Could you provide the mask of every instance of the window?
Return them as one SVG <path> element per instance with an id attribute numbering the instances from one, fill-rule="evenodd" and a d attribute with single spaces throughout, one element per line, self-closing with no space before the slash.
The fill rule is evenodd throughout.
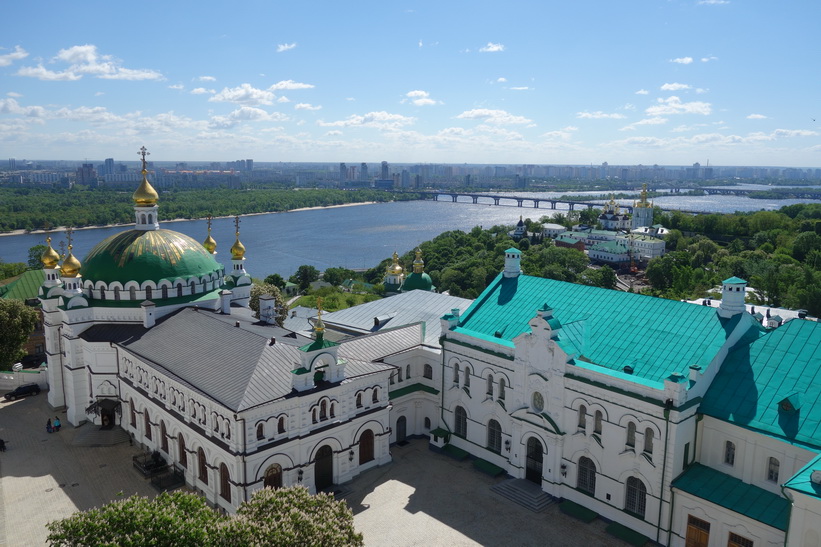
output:
<path id="1" fill-rule="evenodd" d="M 176 291 L 177 297 L 182 297 L 183 295 L 183 288 L 182 283 L 178 283 L 176 286 Z"/>
<path id="2" fill-rule="evenodd" d="M 398 379 L 399 383 L 403 381 L 403 377 L 402 370 L 400 367 L 397 372 Z"/>
<path id="3" fill-rule="evenodd" d="M 466 437 L 467 431 L 467 417 L 466 412 L 463 407 L 457 406 L 454 413 L 455 417 L 454 429 L 457 436 Z"/>
<path id="4" fill-rule="evenodd" d="M 362 408 L 362 394 L 360 393 L 359 392 L 356 396 L 356 408 Z"/>
<path id="5" fill-rule="evenodd" d="M 585 405 L 580 405 L 578 412 L 578 430 L 586 430 L 586 412 L 587 410 Z"/>
<path id="6" fill-rule="evenodd" d="M 153 291 L 152 287 L 148 286 L 146 287 L 145 288 L 145 297 L 147 300 L 151 300 L 153 296 Z"/>
<path id="7" fill-rule="evenodd" d="M 160 424 L 161 444 L 161 450 L 166 453 L 170 452 L 169 451 L 168 444 L 168 439 L 166 427 L 164 421 L 161 420 Z"/>
<path id="8" fill-rule="evenodd" d="M 167 299 L 168 297 L 168 288 L 167 286 L 163 286 L 161 289 L 161 296 L 163 299 Z"/>
<path id="9" fill-rule="evenodd" d="M 730 441 L 726 441 L 725 445 L 724 462 L 726 464 L 732 466 L 734 465 L 735 455 L 735 447 L 734 443 Z"/>
<path id="10" fill-rule="evenodd" d="M 626 442 L 626 446 L 631 448 L 635 448 L 635 442 L 636 426 L 634 422 L 629 422 L 627 427 Z"/>
<path id="11" fill-rule="evenodd" d="M 688 514 L 688 522 L 686 540 L 686 547 L 708 547 L 709 541 L 710 523 Z"/>
<path id="12" fill-rule="evenodd" d="M 378 403 L 379 400 L 378 395 L 378 390 L 376 389 L 374 389 L 372 396 L 372 403 Z"/>
<path id="13" fill-rule="evenodd" d="M 754 547 L 754 541 L 731 532 L 729 535 L 728 547 Z"/>
<path id="14" fill-rule="evenodd" d="M 492 419 L 488 422 L 487 431 L 487 448 L 496 453 L 501 453 L 501 427 L 498 421 Z"/>
<path id="15" fill-rule="evenodd" d="M 646 488 L 642 481 L 635 477 L 629 477 L 626 482 L 626 491 L 625 510 L 643 519 L 645 514 L 646 502 Z"/>
<path id="16" fill-rule="evenodd" d="M 330 406 L 330 418 L 335 418 L 335 411 L 336 405 L 333 403 L 331 403 Z"/>
<path id="17" fill-rule="evenodd" d="M 151 424 L 148 411 L 147 412 L 147 408 L 144 412 L 144 422 L 145 432 L 144 434 L 145 438 L 150 440 L 152 439 Z"/>
<path id="18" fill-rule="evenodd" d="M 771 456 L 768 460 L 767 481 L 778 482 L 780 466 L 779 460 Z"/>
<path id="19" fill-rule="evenodd" d="M 131 301 L 136 300 L 136 288 L 133 286 L 129 288 L 129 297 Z"/>
<path id="20" fill-rule="evenodd" d="M 199 448 L 197 452 L 198 468 L 198 476 L 199 480 L 205 484 L 208 484 L 208 470 L 204 452 L 202 448 Z"/>
<path id="21" fill-rule="evenodd" d="M 405 373 L 406 379 L 410 379 L 411 377 L 411 367 L 409 363 L 407 366 L 406 364 L 406 375 Z"/>
<path id="22" fill-rule="evenodd" d="M 182 433 L 178 433 L 178 458 L 180 466 L 187 469 L 187 454 L 185 442 Z"/>
<path id="23" fill-rule="evenodd" d="M 499 392 L 498 399 L 500 400 L 504 400 L 505 398 L 505 380 L 503 377 L 499 382 Z"/>
<path id="24" fill-rule="evenodd" d="M 258 440 L 263 440 L 264 438 L 264 425 L 261 423 L 257 425 L 256 434 L 257 441 Z"/>
<path id="25" fill-rule="evenodd" d="M 537 412 L 541 412 L 544 408 L 544 400 L 543 395 L 539 392 L 534 392 L 531 398 L 531 402 L 533 409 Z"/>
<path id="26" fill-rule="evenodd" d="M 282 478 L 283 472 L 282 467 L 278 464 L 273 464 L 266 469 L 263 484 L 264 488 L 270 488 L 277 489 L 283 487 Z"/>
<path id="27" fill-rule="evenodd" d="M 431 421 L 429 417 L 425 417 L 424 420 L 424 427 L 429 430 L 431 427 Z"/>
<path id="28" fill-rule="evenodd" d="M 650 428 L 645 429 L 644 443 L 644 447 L 643 451 L 647 454 L 653 454 L 653 449 L 654 431 Z"/>
<path id="29" fill-rule="evenodd" d="M 312 423 L 317 423 L 317 410 L 315 407 L 312 411 Z"/>
<path id="30" fill-rule="evenodd" d="M 285 433 L 286 429 L 285 417 L 280 417 L 278 421 L 278 433 L 280 434 Z"/>
<path id="31" fill-rule="evenodd" d="M 602 412 L 597 410 L 595 413 L 594 424 L 594 433 L 601 435 L 602 431 L 602 426 L 603 416 Z"/>
<path id="32" fill-rule="evenodd" d="M 130 410 L 130 425 L 135 428 L 136 428 L 137 424 L 136 412 L 135 405 L 133 399 L 132 399 L 129 404 Z"/>
<path id="33" fill-rule="evenodd" d="M 116 287 L 112 290 L 114 290 L 114 299 L 115 301 L 119 301 L 120 299 L 120 288 L 118 287 Z"/>
<path id="34" fill-rule="evenodd" d="M 395 383 L 395 381 L 396 373 L 392 373 L 390 376 L 389 381 L 390 385 L 394 385 Z"/>
<path id="35" fill-rule="evenodd" d="M 424 364 L 424 378 L 431 379 L 432 379 L 433 371 L 432 366 L 428 364 Z"/>
<path id="36" fill-rule="evenodd" d="M 372 461 L 374 458 L 374 435 L 372 430 L 368 429 L 361 434 L 359 441 L 359 465 Z"/>
<path id="37" fill-rule="evenodd" d="M 470 373 L 471 375 L 470 367 L 466 366 L 465 368 L 464 375 L 464 387 L 470 388 Z"/>
<path id="38" fill-rule="evenodd" d="M 454 384 L 458 384 L 459 380 L 460 368 L 458 363 L 457 362 L 454 366 L 454 370 L 453 381 Z"/>
<path id="39" fill-rule="evenodd" d="M 220 496 L 227 501 L 231 503 L 231 498 L 230 477 L 228 469 L 225 463 L 220 463 Z"/>
<path id="40" fill-rule="evenodd" d="M 577 488 L 582 491 L 591 495 L 595 495 L 596 471 L 596 467 L 593 461 L 586 457 L 581 457 L 578 462 L 578 467 Z"/>
<path id="41" fill-rule="evenodd" d="M 486 390 L 486 394 L 487 396 L 492 398 L 493 394 L 493 388 L 494 384 L 492 375 L 488 375 L 487 379 Z"/>
<path id="42" fill-rule="evenodd" d="M 324 399 L 320 404 L 320 411 L 319 418 L 322 422 L 323 421 L 327 419 L 327 403 Z"/>

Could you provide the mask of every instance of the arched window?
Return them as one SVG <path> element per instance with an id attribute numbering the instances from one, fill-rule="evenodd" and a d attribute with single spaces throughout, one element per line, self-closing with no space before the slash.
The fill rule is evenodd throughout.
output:
<path id="1" fill-rule="evenodd" d="M 424 367 L 424 373 L 423 371 L 424 378 L 431 379 L 432 379 L 433 371 L 432 366 L 429 364 L 425 364 Z"/>
<path id="2" fill-rule="evenodd" d="M 493 394 L 493 390 L 494 384 L 492 375 L 488 375 L 487 379 L 486 388 L 486 394 L 487 396 L 492 398 Z"/>
<path id="3" fill-rule="evenodd" d="M 470 387 L 470 378 L 471 372 L 470 367 L 466 366 L 464 372 L 464 387 Z"/>
<path id="4" fill-rule="evenodd" d="M 150 301 L 153 297 L 153 291 L 152 287 L 146 285 L 145 290 L 145 298 Z"/>
<path id="5" fill-rule="evenodd" d="M 360 393 L 359 392 L 356 396 L 356 408 L 362 408 L 362 394 Z"/>
<path id="6" fill-rule="evenodd" d="M 577 488 L 582 491 L 591 495 L 595 495 L 596 475 L 596 467 L 593 461 L 586 457 L 581 457 L 578 462 L 578 467 Z"/>
<path id="7" fill-rule="evenodd" d="M 374 403 L 374 404 L 379 402 L 378 389 L 374 389 L 372 397 L 372 403 Z"/>
<path id="8" fill-rule="evenodd" d="M 312 411 L 312 423 L 317 423 L 317 410 L 315 407 Z"/>
<path id="9" fill-rule="evenodd" d="M 496 453 L 501 453 L 501 446 L 502 442 L 501 437 L 501 427 L 497 420 L 492 419 L 488 422 L 487 431 L 487 448 Z"/>
<path id="10" fill-rule="evenodd" d="M 395 383 L 395 377 L 398 375 L 395 372 L 390 374 L 389 381 L 390 385 L 394 385 Z"/>
<path id="11" fill-rule="evenodd" d="M 285 433 L 286 429 L 286 426 L 285 417 L 280 417 L 278 421 L 278 433 L 280 434 Z"/>
<path id="12" fill-rule="evenodd" d="M 327 401 L 323 400 L 320 404 L 320 412 L 319 419 L 322 421 L 326 420 L 328 416 L 327 415 Z"/>
<path id="13" fill-rule="evenodd" d="M 256 435 L 257 440 L 263 440 L 264 438 L 264 423 L 257 424 Z"/>
<path id="14" fill-rule="evenodd" d="M 222 498 L 231 503 L 231 496 L 230 477 L 228 469 L 225 463 L 220 463 L 220 494 Z"/>
<path id="15" fill-rule="evenodd" d="M 132 301 L 136 300 L 136 288 L 133 286 L 132 285 L 129 289 L 129 297 Z"/>
<path id="16" fill-rule="evenodd" d="M 264 487 L 276 489 L 281 488 L 283 484 L 282 479 L 283 472 L 282 467 L 278 464 L 273 464 L 266 469 L 263 483 Z"/>
<path id="17" fill-rule="evenodd" d="M 196 282 L 193 280 L 191 280 L 189 284 L 190 288 L 190 294 L 195 294 Z"/>
<path id="18" fill-rule="evenodd" d="M 153 224 L 153 214 L 149 214 L 148 217 L 148 222 L 149 224 Z"/>
<path id="19" fill-rule="evenodd" d="M 578 412 L 578 429 L 582 430 L 586 430 L 586 406 L 580 405 Z"/>
<path id="20" fill-rule="evenodd" d="M 204 452 L 202 448 L 199 448 L 197 452 L 198 468 L 198 476 L 199 480 L 205 484 L 208 484 L 208 469 L 206 460 Z"/>
<path id="21" fill-rule="evenodd" d="M 167 430 L 165 424 L 163 420 L 161 420 L 160 424 L 161 446 L 161 450 L 166 453 L 169 453 L 168 442 Z"/>
<path id="22" fill-rule="evenodd" d="M 726 441 L 725 446 L 724 463 L 732 466 L 734 465 L 735 453 L 735 444 L 730 441 Z"/>
<path id="23" fill-rule="evenodd" d="M 331 403 L 330 406 L 330 418 L 334 418 L 335 416 L 335 411 L 336 405 L 333 403 Z"/>
<path id="24" fill-rule="evenodd" d="M 594 433 L 598 434 L 602 434 L 602 425 L 603 415 L 601 411 L 597 410 L 595 413 L 594 424 Z"/>
<path id="25" fill-rule="evenodd" d="M 406 375 L 405 373 L 406 379 L 410 379 L 411 377 L 411 368 L 410 364 L 407 364 L 406 367 Z"/>
<path id="26" fill-rule="evenodd" d="M 647 454 L 653 454 L 653 449 L 654 431 L 650 428 L 645 429 L 644 444 L 644 452 Z"/>
<path id="27" fill-rule="evenodd" d="M 767 480 L 773 482 L 778 482 L 780 466 L 779 460 L 771 456 L 768 460 Z"/>
<path id="28" fill-rule="evenodd" d="M 130 410 L 130 425 L 135 428 L 137 427 L 137 422 L 135 405 L 133 399 L 131 399 L 129 404 Z"/>
<path id="29" fill-rule="evenodd" d="M 147 409 L 144 412 L 144 425 L 145 431 L 144 435 L 146 439 L 152 439 L 151 423 Z"/>
<path id="30" fill-rule="evenodd" d="M 431 421 L 429 417 L 425 417 L 424 420 L 424 425 L 425 429 L 430 429 L 431 427 Z"/>
<path id="31" fill-rule="evenodd" d="M 401 382 L 403 381 L 403 375 L 402 370 L 400 367 L 397 372 L 398 381 Z"/>
<path id="32" fill-rule="evenodd" d="M 145 224 L 146 222 L 146 216 L 143 212 L 140 217 L 141 221 L 141 224 Z"/>
<path id="33" fill-rule="evenodd" d="M 629 477 L 626 482 L 626 489 L 625 510 L 643 519 L 645 514 L 646 502 L 646 488 L 642 481 L 635 477 Z"/>
<path id="34" fill-rule="evenodd" d="M 100 298 L 101 300 L 105 300 L 105 290 L 106 289 L 102 288 L 100 290 Z"/>
<path id="35" fill-rule="evenodd" d="M 505 398 L 505 379 L 501 378 L 499 382 L 499 392 L 498 399 L 500 400 L 504 400 Z"/>
<path id="36" fill-rule="evenodd" d="M 359 441 L 359 465 L 372 461 L 374 458 L 374 435 L 372 430 L 368 429 L 361 434 Z"/>
<path id="37" fill-rule="evenodd" d="M 113 292 L 114 290 L 114 299 L 115 301 L 119 301 L 120 299 L 120 288 L 118 287 L 114 287 Z"/>
<path id="38" fill-rule="evenodd" d="M 177 439 L 178 441 L 178 458 L 180 466 L 187 469 L 187 454 L 185 442 L 182 433 L 178 433 Z"/>
<path id="39" fill-rule="evenodd" d="M 456 436 L 466 437 L 467 433 L 467 417 L 466 412 L 463 407 L 457 406 L 454 411 L 455 419 L 454 428 Z"/>
<path id="40" fill-rule="evenodd" d="M 636 426 L 634 422 L 629 422 L 627 427 L 626 440 L 626 446 L 633 448 L 635 447 L 635 442 Z"/>
<path id="41" fill-rule="evenodd" d="M 541 412 L 544 408 L 544 399 L 543 395 L 539 392 L 533 392 L 531 399 L 531 403 L 533 410 L 537 412 Z"/>
<path id="42" fill-rule="evenodd" d="M 178 283 L 176 286 L 176 289 L 177 297 L 182 297 L 183 295 L 183 287 L 182 283 Z"/>
<path id="43" fill-rule="evenodd" d="M 460 371 L 460 367 L 458 363 L 457 362 L 454 366 L 454 370 L 453 381 L 454 384 L 458 384 L 459 380 Z"/>
<path id="44" fill-rule="evenodd" d="M 167 299 L 168 297 L 168 287 L 164 285 L 161 289 L 161 296 L 163 299 Z"/>

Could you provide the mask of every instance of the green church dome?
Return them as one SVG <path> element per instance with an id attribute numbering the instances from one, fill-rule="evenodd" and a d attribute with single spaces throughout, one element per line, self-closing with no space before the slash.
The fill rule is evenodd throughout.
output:
<path id="1" fill-rule="evenodd" d="M 427 273 L 421 272 L 422 273 L 415 272 L 407 276 L 402 286 L 402 292 L 407 292 L 413 290 L 431 291 L 433 285 L 431 277 Z"/>
<path id="2" fill-rule="evenodd" d="M 96 245 L 82 263 L 81 274 L 84 280 L 111 282 L 117 281 L 124 284 L 129 281 L 143 282 L 149 280 L 157 282 L 163 279 L 187 278 L 193 276 L 208 275 L 223 268 L 202 245 L 188 236 L 174 231 L 162 229 L 158 230 L 130 230 L 111 236 Z"/>

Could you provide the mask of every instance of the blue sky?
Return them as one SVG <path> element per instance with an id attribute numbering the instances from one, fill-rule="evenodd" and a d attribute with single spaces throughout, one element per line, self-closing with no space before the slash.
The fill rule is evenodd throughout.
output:
<path id="1" fill-rule="evenodd" d="M 133 160 L 140 145 L 150 148 L 153 160 L 225 161 L 251 157 L 257 161 L 405 162 L 576 164 L 675 164 L 821 166 L 821 48 L 818 41 L 821 7 L 818 2 L 774 2 L 770 0 L 584 0 L 515 2 L 463 1 L 264 1 L 66 2 L 27 0 L 6 3 L 0 49 L 0 156 L 33 159 Z"/>

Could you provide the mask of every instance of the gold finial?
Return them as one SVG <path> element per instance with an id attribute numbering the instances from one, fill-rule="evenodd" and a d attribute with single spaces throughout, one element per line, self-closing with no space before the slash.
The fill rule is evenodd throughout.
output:
<path id="1" fill-rule="evenodd" d="M 41 257 L 41 261 L 46 269 L 54 269 L 56 268 L 60 258 L 59 254 L 52 248 L 51 243 L 52 239 L 50 236 L 46 238 L 47 248 L 44 252 Z"/>
<path id="2" fill-rule="evenodd" d="M 66 231 L 68 242 L 68 253 L 62 265 L 61 270 L 63 277 L 77 277 L 81 268 L 81 263 L 72 253 L 73 243 L 72 245 L 73 234 L 73 230 L 70 226 Z"/>
<path id="3" fill-rule="evenodd" d="M 422 253 L 421 249 L 417 248 L 415 251 L 415 259 L 413 262 L 413 273 L 424 273 L 424 262 L 421 257 Z"/>
<path id="4" fill-rule="evenodd" d="M 239 237 L 240 233 L 239 228 L 240 223 L 240 219 L 238 215 L 234 219 L 236 239 L 230 250 L 233 260 L 243 260 L 246 249 L 244 245 L 240 241 Z"/>
<path id="5" fill-rule="evenodd" d="M 322 299 L 320 296 L 317 300 L 318 316 L 314 329 L 315 332 L 320 338 L 324 332 L 325 328 L 324 323 L 322 320 Z"/>
<path id="6" fill-rule="evenodd" d="M 213 216 L 211 215 L 206 216 L 207 221 L 207 225 L 208 235 L 206 239 L 203 243 L 203 247 L 211 254 L 215 254 L 215 250 L 217 246 L 216 242 L 211 235 L 212 223 Z"/>
<path id="7" fill-rule="evenodd" d="M 396 275 L 401 275 L 404 271 L 403 267 L 399 263 L 399 257 L 396 251 L 392 254 L 392 264 L 388 268 L 386 273 Z"/>
<path id="8" fill-rule="evenodd" d="M 138 153 L 141 157 L 142 169 L 141 171 L 143 179 L 140 185 L 133 195 L 132 198 L 137 206 L 142 207 L 146 207 L 156 205 L 159 197 L 157 192 L 148 181 L 147 174 L 148 173 L 146 156 L 150 154 L 143 145 Z"/>

